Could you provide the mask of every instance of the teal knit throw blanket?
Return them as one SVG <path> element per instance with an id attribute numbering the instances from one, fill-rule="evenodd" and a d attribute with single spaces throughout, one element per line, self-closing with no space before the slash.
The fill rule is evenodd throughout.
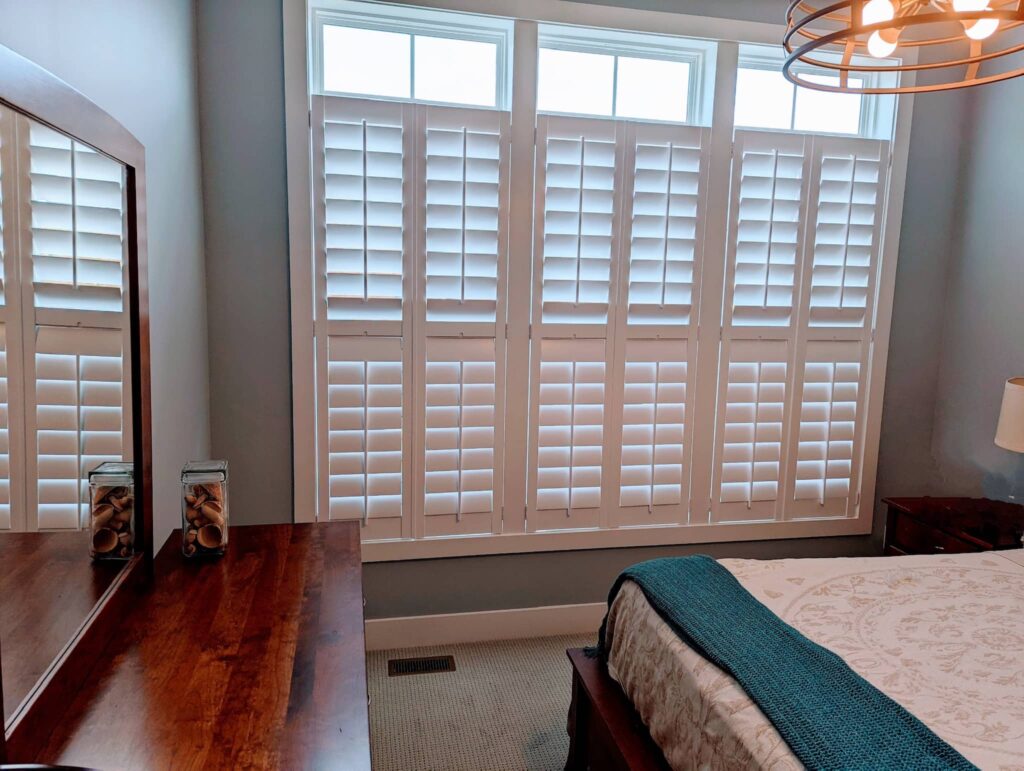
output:
<path id="1" fill-rule="evenodd" d="M 839 656 L 806 638 L 752 596 L 727 569 L 705 555 L 688 557 L 656 559 L 629 567 L 617 578 L 609 597 L 609 606 L 625 580 L 636 582 L 654 609 L 687 645 L 731 675 L 766 715 L 801 762 L 810 769 L 887 771 L 891 770 L 970 769 L 976 768 L 917 718 L 853 671 Z M 607 654 L 604 620 L 600 633 L 599 649 Z"/>

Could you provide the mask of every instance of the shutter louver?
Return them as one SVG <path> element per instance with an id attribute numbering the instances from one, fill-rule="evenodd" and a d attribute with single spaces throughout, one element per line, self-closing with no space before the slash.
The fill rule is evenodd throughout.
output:
<path id="1" fill-rule="evenodd" d="M 376 519 L 401 519 L 403 512 L 403 363 L 400 341 L 393 339 L 372 340 L 331 337 L 328 342 L 329 356 L 327 375 L 328 510 L 330 519 L 359 519 L 368 525 Z"/>
<path id="2" fill-rule="evenodd" d="M 12 525 L 10 468 L 10 417 L 8 383 L 6 324 L 0 324 L 0 530 L 10 529 Z"/>
<path id="3" fill-rule="evenodd" d="M 858 407 L 860 388 L 862 346 L 857 342 L 821 343 L 810 343 L 804 374 L 801 399 L 794 496 L 797 501 L 811 503 L 811 507 L 797 506 L 797 514 L 809 514 L 817 516 L 844 516 L 847 512 L 847 504 L 854 488 Z"/>
<path id="4" fill-rule="evenodd" d="M 447 528 L 447 532 L 490 531 L 492 527 L 491 516 L 496 504 L 498 470 L 496 466 L 498 406 L 496 380 L 495 344 L 493 340 L 432 339 L 428 341 L 428 357 L 426 365 L 424 514 L 430 518 L 448 515 L 455 519 Z"/>
<path id="5" fill-rule="evenodd" d="M 824 144 L 820 159 L 816 228 L 814 236 L 809 321 L 812 326 L 864 326 L 869 308 L 869 299 L 876 263 L 878 225 L 881 219 L 888 143 L 864 140 L 818 140 Z"/>
<path id="6" fill-rule="evenodd" d="M 121 460 L 123 452 L 121 331 L 103 329 L 42 327 L 38 331 L 35 359 L 35 424 L 37 455 L 36 461 L 38 525 L 40 529 L 76 529 L 88 504 L 87 473 L 102 462 Z"/>
<path id="7" fill-rule="evenodd" d="M 733 326 L 787 326 L 792 322 L 795 290 L 801 251 L 806 139 L 800 136 L 738 131 L 735 148 L 731 256 L 732 289 L 731 322 Z"/>
<path id="8" fill-rule="evenodd" d="M 631 235 L 629 255 L 628 324 L 689 324 L 694 303 L 695 269 L 699 253 L 702 170 L 702 129 L 680 127 L 672 130 L 667 140 L 637 139 L 635 146 Z M 637 126 L 636 131 L 651 131 L 651 127 Z"/>
<path id="9" fill-rule="evenodd" d="M 620 505 L 654 507 L 684 503 L 684 449 L 688 371 L 686 356 L 686 342 L 670 343 L 659 341 L 631 341 L 631 348 L 626 359 L 622 423 L 622 445 L 620 487 Z"/>
<path id="10" fill-rule="evenodd" d="M 719 443 L 718 494 L 714 513 L 717 520 L 774 519 L 782 476 L 784 429 L 786 422 L 787 349 L 786 342 L 732 341 L 719 410 Z"/>
<path id="11" fill-rule="evenodd" d="M 608 315 L 614 233 L 616 228 L 615 195 L 617 146 L 615 124 L 610 122 L 560 119 L 544 117 L 538 121 L 538 143 L 543 143 L 543 157 L 538 159 L 542 172 L 543 207 L 540 239 L 542 320 L 546 323 L 607 323 Z"/>
<path id="12" fill-rule="evenodd" d="M 537 511 L 558 510 L 597 509 L 601 504 L 605 403 L 605 341 L 544 340 L 539 369 L 537 412 L 536 507 Z"/>
<path id="13" fill-rule="evenodd" d="M 319 233 L 326 283 L 327 319 L 347 321 L 402 320 L 406 228 L 404 206 L 406 160 L 404 111 L 399 105 L 335 99 L 324 102 L 323 151 L 317 159 L 323 163 L 317 174 L 324 211 L 323 232 Z"/>
<path id="14" fill-rule="evenodd" d="M 30 130 L 33 277 L 36 308 L 66 309 L 115 312 L 122 312 L 123 218 L 124 211 L 123 170 L 119 163 L 34 121 Z"/>
<path id="15" fill-rule="evenodd" d="M 504 229 L 499 220 L 502 198 L 502 146 L 507 117 L 504 113 L 435 108 L 420 108 L 425 116 L 424 140 L 426 320 L 431 321 L 496 322 L 500 267 L 504 255 Z"/>

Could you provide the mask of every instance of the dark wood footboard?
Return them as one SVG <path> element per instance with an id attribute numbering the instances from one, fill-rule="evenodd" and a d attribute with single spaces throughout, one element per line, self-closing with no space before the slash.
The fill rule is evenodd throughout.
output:
<path id="1" fill-rule="evenodd" d="M 618 684 L 610 677 L 604 664 L 596 658 L 588 658 L 582 649 L 569 649 L 567 653 L 573 667 L 572 700 L 569 712 L 567 729 L 570 739 L 570 748 L 566 766 L 567 771 L 666 771 L 670 768 L 635 709 Z"/>

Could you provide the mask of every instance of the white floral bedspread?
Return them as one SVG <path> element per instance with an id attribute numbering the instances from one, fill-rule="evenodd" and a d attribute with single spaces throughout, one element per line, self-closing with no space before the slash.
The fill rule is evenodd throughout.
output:
<path id="1" fill-rule="evenodd" d="M 1024 550 L 1011 552 L 936 556 L 721 561 L 755 597 L 809 638 L 839 654 L 857 672 L 921 719 L 937 734 L 983 770 L 1024 771 Z M 634 582 L 625 582 L 609 614 L 609 669 L 634 704 L 673 769 L 796 769 L 803 768 L 770 722 L 732 678 L 684 644 L 653 610 Z"/>

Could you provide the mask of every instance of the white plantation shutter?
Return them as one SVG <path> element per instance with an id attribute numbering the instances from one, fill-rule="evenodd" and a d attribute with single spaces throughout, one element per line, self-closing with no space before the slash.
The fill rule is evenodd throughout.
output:
<path id="1" fill-rule="evenodd" d="M 542 319 L 544 323 L 607 323 L 611 288 L 613 255 L 619 218 L 616 203 L 617 159 L 619 155 L 618 132 L 622 131 L 622 124 L 610 121 L 542 116 L 537 123 L 537 235 L 535 253 L 540 265 Z"/>
<path id="2" fill-rule="evenodd" d="M 424 252 L 426 319 L 432 321 L 496 322 L 497 318 L 500 279 L 506 251 L 505 228 L 500 216 L 505 198 L 502 152 L 508 120 L 507 113 L 436 107 L 419 107 L 423 146 Z"/>
<path id="3" fill-rule="evenodd" d="M 87 473 L 102 462 L 121 459 L 124 445 L 121 330 L 43 327 L 38 330 L 35 355 L 35 375 L 32 390 L 35 405 L 34 428 L 37 456 L 29 459 L 30 474 L 37 478 L 38 525 L 40 529 L 73 529 L 79 527 L 88 503 Z"/>
<path id="4" fill-rule="evenodd" d="M 808 161 L 810 137 L 770 132 L 737 131 L 734 148 L 731 237 L 729 244 L 729 301 L 727 308 L 734 326 L 786 326 L 791 323 L 795 307 L 795 295 L 801 262 L 804 212 L 806 208 L 806 165 Z"/>
<path id="5" fill-rule="evenodd" d="M 328 476 L 322 489 L 328 499 L 320 504 L 330 519 L 357 519 L 363 521 L 375 537 L 401 537 L 405 494 L 404 475 L 405 425 L 404 406 L 407 401 L 405 394 L 403 354 L 400 340 L 331 337 L 328 343 L 329 358 L 326 375 L 326 412 L 323 468 Z"/>
<path id="6" fill-rule="evenodd" d="M 32 250 L 33 278 L 36 308 L 72 309 L 120 313 L 123 309 L 124 205 L 123 172 L 121 165 L 89 148 L 33 121 L 30 129 Z"/>
<path id="7" fill-rule="evenodd" d="M 410 211 L 406 203 L 410 158 L 409 106 L 365 100 L 316 98 L 317 119 L 313 124 L 321 136 L 314 155 L 315 205 L 319 212 L 314 242 L 318 257 L 318 278 L 322 283 L 321 297 L 326 303 L 326 319 L 348 321 L 402 321 Z"/>
<path id="8" fill-rule="evenodd" d="M 530 487 L 534 492 L 530 526 L 534 531 L 598 526 L 598 508 L 602 502 L 602 470 L 604 459 L 606 344 L 603 340 L 543 340 L 533 390 L 534 417 L 532 477 Z"/>
<path id="9" fill-rule="evenodd" d="M 632 128 L 634 162 L 633 166 L 631 224 L 628 261 L 628 324 L 688 324 L 691 319 L 703 242 L 702 223 L 708 130 L 694 127 L 645 126 L 641 124 Z"/>
<path id="10" fill-rule="evenodd" d="M 862 362 L 864 347 L 858 342 L 812 342 L 809 346 L 804 371 L 799 412 L 799 427 L 795 469 L 794 516 L 846 516 L 857 481 L 859 464 L 859 432 Z"/>
<path id="11" fill-rule="evenodd" d="M 787 412 L 788 346 L 784 341 L 734 341 L 723 349 L 723 378 L 720 385 L 715 473 L 715 496 L 712 507 L 712 516 L 717 521 L 738 521 L 775 519 L 782 496 L 784 459 L 784 444 Z"/>
<path id="12" fill-rule="evenodd" d="M 692 374 L 686 341 L 629 340 L 624 373 L 619 501 L 620 510 L 619 525 L 681 523 L 686 521 L 689 501 L 689 476 L 688 457 L 690 433 L 687 428 L 687 406 Z"/>
<path id="13" fill-rule="evenodd" d="M 429 536 L 500 531 L 496 513 L 500 513 L 503 406 L 499 378 L 502 373 L 495 356 L 495 341 L 491 339 L 434 338 L 427 341 L 425 412 L 425 465 L 424 494 L 425 534 Z"/>
<path id="14" fill-rule="evenodd" d="M 871 308 L 870 302 L 876 273 L 878 246 L 888 160 L 888 143 L 868 140 L 819 138 L 815 141 L 820 147 L 817 160 L 819 173 L 810 291 L 810 325 L 815 326 L 864 326 Z"/>

